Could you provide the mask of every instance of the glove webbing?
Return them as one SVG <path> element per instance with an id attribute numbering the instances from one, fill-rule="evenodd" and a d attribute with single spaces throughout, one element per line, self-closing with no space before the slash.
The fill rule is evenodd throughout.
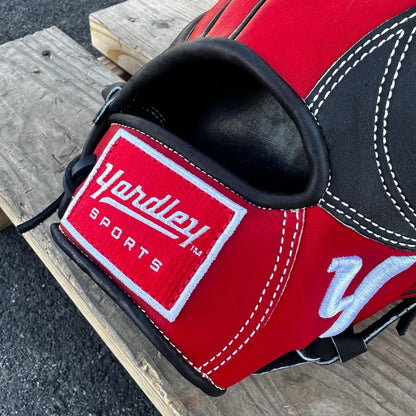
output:
<path id="1" fill-rule="evenodd" d="M 257 371 L 255 373 L 260 374 L 280 369 L 299 365 L 311 362 L 321 365 L 330 364 L 338 361 L 345 362 L 367 351 L 367 345 L 371 341 L 386 328 L 393 323 L 398 321 L 396 329 L 400 336 L 405 335 L 411 323 L 416 317 L 416 297 L 404 300 L 364 330 L 358 333 L 354 333 L 353 326 L 335 337 L 323 338 L 318 338 L 303 350 L 293 351 L 286 354 Z"/>

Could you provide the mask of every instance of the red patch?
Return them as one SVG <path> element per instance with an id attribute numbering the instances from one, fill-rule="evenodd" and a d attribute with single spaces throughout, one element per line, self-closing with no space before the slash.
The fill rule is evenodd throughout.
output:
<path id="1" fill-rule="evenodd" d="M 145 301 L 169 321 L 174 321 L 189 297 L 245 214 L 246 210 L 176 163 L 121 127 L 113 137 L 97 162 L 96 166 L 72 201 L 61 223 L 64 233 L 89 256 L 102 265 L 107 272 L 127 289 Z"/>

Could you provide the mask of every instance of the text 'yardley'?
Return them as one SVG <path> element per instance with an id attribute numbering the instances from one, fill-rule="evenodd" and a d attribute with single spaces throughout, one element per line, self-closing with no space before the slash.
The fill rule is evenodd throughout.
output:
<path id="1" fill-rule="evenodd" d="M 113 173 L 113 165 L 107 162 L 105 171 L 96 181 L 100 188 L 91 196 L 94 200 L 108 190 L 122 202 L 110 197 L 101 198 L 99 201 L 107 204 L 145 224 L 159 232 L 173 239 L 178 239 L 179 237 L 173 230 L 188 238 L 180 244 L 181 248 L 187 246 L 211 228 L 205 225 L 198 229 L 198 220 L 181 211 L 173 209 L 181 202 L 179 199 L 173 199 L 172 195 L 167 195 L 163 198 L 149 197 L 143 190 L 141 185 L 136 186 L 122 179 L 124 173 L 123 169 Z M 131 207 L 135 208 L 151 217 L 155 222 L 125 205 L 127 201 Z M 160 222 L 171 230 L 168 230 L 159 224 Z"/>

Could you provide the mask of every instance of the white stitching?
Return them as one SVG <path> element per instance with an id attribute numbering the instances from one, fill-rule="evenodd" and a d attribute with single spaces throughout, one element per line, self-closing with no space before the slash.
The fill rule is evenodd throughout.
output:
<path id="1" fill-rule="evenodd" d="M 410 220 L 403 211 L 387 187 L 379 159 L 379 155 L 377 141 L 377 134 L 378 128 L 377 124 L 379 119 L 380 104 L 381 100 L 381 96 L 383 91 L 383 87 L 386 81 L 387 74 L 389 73 L 390 67 L 394 56 L 402 38 L 405 32 L 401 29 L 399 36 L 389 57 L 381 83 L 379 87 L 375 113 L 374 128 L 373 136 L 374 138 L 374 148 L 376 160 L 377 169 L 380 176 L 380 179 L 385 192 L 397 210 L 400 214 L 411 227 L 416 231 L 416 227 Z M 383 137 L 385 134 L 385 128 L 383 128 Z M 386 105 L 386 111 L 388 111 L 387 103 Z"/>
<path id="2" fill-rule="evenodd" d="M 166 119 L 158 109 L 153 106 L 150 107 L 155 114 L 153 114 L 157 117 L 159 117 L 162 125 L 164 127 L 166 123 Z"/>
<path id="3" fill-rule="evenodd" d="M 319 201 L 318 202 L 318 206 L 323 199 L 325 195 L 325 194 L 329 189 L 331 185 L 332 175 L 331 168 L 332 167 L 328 166 L 328 182 L 326 188 L 321 197 Z M 317 117 L 312 113 L 311 113 L 315 121 L 319 128 L 321 128 L 321 125 Z M 309 106 L 308 108 L 310 109 Z M 308 208 L 307 206 L 306 208 Z"/>
<path id="4" fill-rule="evenodd" d="M 208 376 L 219 369 L 238 353 L 250 340 L 258 331 L 272 308 L 273 304 L 288 270 L 292 257 L 295 243 L 299 230 L 300 219 L 299 218 L 299 211 L 296 211 L 296 227 L 290 246 L 290 251 L 281 278 L 270 302 L 260 321 L 248 337 L 224 360 L 214 368 L 206 373 Z M 240 335 L 250 322 L 258 308 L 264 298 L 265 292 L 276 272 L 283 248 L 285 232 L 283 232 L 281 243 L 275 266 L 258 302 L 249 319 L 247 320 L 242 328 L 232 340 L 221 352 L 201 366 L 201 368 L 207 365 L 222 354 Z M 286 211 L 285 216 L 284 225 L 286 222 Z"/>
<path id="5" fill-rule="evenodd" d="M 157 109 L 152 106 L 153 107 L 148 108 L 146 107 L 142 107 L 142 110 L 147 112 L 153 115 L 163 128 L 165 125 L 166 120 L 165 119 Z"/>
<path id="6" fill-rule="evenodd" d="M 249 324 L 252 319 L 260 306 L 263 300 L 267 290 L 273 278 L 279 263 L 280 257 L 282 253 L 285 240 L 286 228 L 287 217 L 287 213 L 285 210 L 282 228 L 282 233 L 279 250 L 273 271 L 267 282 L 255 307 L 250 316 L 242 327 L 226 346 L 217 354 L 209 360 L 203 364 L 199 367 L 202 368 L 208 365 L 213 361 L 219 357 L 238 339 L 241 334 Z M 279 282 L 278 289 L 280 286 Z"/>
<path id="7" fill-rule="evenodd" d="M 329 174 L 328 183 L 325 191 L 318 202 L 318 205 L 322 205 L 323 202 L 326 194 L 330 194 L 330 192 L 329 190 L 331 186 L 332 182 L 332 172 L 330 166 L 329 168 Z"/>
<path id="8" fill-rule="evenodd" d="M 334 84 L 332 84 L 330 89 L 327 91 L 322 99 L 318 104 L 313 114 L 316 116 L 318 115 L 320 109 L 334 89 L 341 83 L 347 74 L 361 62 L 366 58 L 384 44 L 396 36 L 399 32 L 403 32 L 401 30 L 396 33 L 391 34 L 387 39 L 383 39 L 380 43 L 372 47 L 369 51 L 364 53 L 360 58 L 353 62 L 351 66 L 347 67 L 345 71 Z M 357 49 L 354 53 L 350 55 L 346 62 L 344 60 L 343 64 L 347 62 L 352 57 L 356 56 L 359 50 L 361 50 L 364 45 Z M 332 79 L 333 77 L 339 70 L 343 65 L 335 70 L 333 75 L 328 79 L 324 86 L 326 86 L 328 81 Z M 312 111 L 314 104 L 314 100 L 309 106 Z M 316 95 L 314 99 L 315 101 Z"/>
<path id="9" fill-rule="evenodd" d="M 326 81 L 324 85 L 322 85 L 309 106 L 312 109 L 323 91 L 328 85 L 332 80 L 337 72 L 347 63 L 366 47 L 378 38 L 391 31 L 400 25 L 402 25 L 416 16 L 416 12 L 411 15 L 403 19 L 399 22 L 394 23 L 391 27 L 385 29 L 380 33 L 378 33 L 359 47 L 344 60 L 340 63 L 338 67 Z M 357 65 L 360 61 L 356 62 L 352 66 L 346 69 L 344 73 L 339 80 L 332 85 L 330 91 L 327 92 L 324 97 L 318 105 L 316 110 L 315 115 L 319 112 L 319 109 L 332 91 L 352 68 Z M 393 34 L 379 44 L 373 48 L 368 52 L 366 52 L 362 55 L 361 60 L 366 57 L 376 49 L 389 40 L 395 35 Z M 328 72 L 332 70 L 329 68 Z"/>
<path id="10" fill-rule="evenodd" d="M 389 234 L 394 235 L 397 237 L 402 238 L 405 240 L 416 242 L 415 238 L 408 237 L 383 227 L 365 216 L 352 207 L 347 203 L 343 201 L 338 197 L 334 195 L 329 191 L 328 190 L 327 195 L 328 195 L 338 202 L 339 202 L 359 217 L 368 222 L 376 228 L 383 232 L 383 231 Z M 326 202 L 328 205 L 328 201 L 323 201 Z"/>
<path id="11" fill-rule="evenodd" d="M 293 254 L 294 246 L 297 236 L 299 229 L 299 213 L 300 212 L 296 211 L 296 219 L 297 219 L 295 232 L 290 246 L 290 250 L 288 258 L 286 262 L 285 267 L 280 280 L 278 286 L 275 291 L 267 309 L 266 310 L 261 319 L 255 328 L 242 344 L 237 348 L 225 359 L 221 363 L 211 370 L 205 374 L 209 375 L 216 371 L 225 364 L 239 352 L 250 340 L 257 333 L 260 328 L 262 323 L 266 318 L 273 305 L 275 299 L 288 270 L 291 259 Z M 276 270 L 277 266 L 276 265 L 271 277 L 271 279 Z"/>
<path id="12" fill-rule="evenodd" d="M 416 245 L 414 244 L 403 243 L 395 240 L 389 239 L 376 233 L 360 223 L 351 216 L 347 214 L 342 210 L 329 203 L 328 201 L 324 201 L 326 205 L 354 223 L 364 230 L 378 238 L 382 239 L 384 241 L 399 245 L 403 247 L 407 247 L 412 248 L 416 247 Z"/>
<path id="13" fill-rule="evenodd" d="M 402 64 L 413 38 L 413 36 L 416 31 L 416 26 L 412 31 L 410 36 L 402 53 L 393 78 L 385 108 L 383 123 L 383 146 L 386 158 L 392 178 L 397 190 L 414 217 L 416 217 L 416 212 L 408 201 L 401 188 L 397 180 L 393 167 L 391 163 L 391 158 L 389 154 L 389 150 L 387 144 L 387 129 L 388 125 L 387 121 L 389 114 L 389 109 L 394 89 L 396 85 L 396 81 L 398 77 Z M 415 227 L 411 224 L 414 229 Z M 376 136 L 374 138 L 376 141 Z"/>
<path id="14" fill-rule="evenodd" d="M 184 353 L 175 346 L 164 332 L 160 329 L 140 306 L 133 300 L 138 309 L 140 309 L 143 314 L 147 317 L 152 324 L 162 335 L 169 343 L 188 363 L 192 367 L 204 378 L 206 379 L 217 388 L 221 390 L 226 390 L 218 386 L 213 382 L 209 375 L 203 372 L 198 368 L 193 363 L 190 359 L 185 356 Z M 91 258 L 87 252 L 85 252 L 76 246 L 73 241 L 66 236 L 61 228 L 61 225 L 59 225 L 59 230 L 65 238 L 68 241 L 78 250 L 82 252 L 84 256 L 86 256 L 91 262 L 95 263 L 95 260 Z M 113 277 L 104 270 L 100 269 L 107 277 L 114 281 Z M 123 288 L 119 286 L 120 289 L 131 299 L 131 297 Z"/>
<path id="15" fill-rule="evenodd" d="M 311 111 L 324 90 L 333 79 L 337 72 L 341 69 L 359 53 L 366 47 L 377 39 L 382 36 L 415 17 L 416 13 L 413 14 L 392 25 L 392 26 L 375 35 L 358 48 L 339 64 L 330 77 L 326 80 L 324 85 L 322 85 L 310 104 L 308 105 Z M 349 67 L 345 69 L 344 73 L 340 77 L 334 84 L 332 84 L 330 89 L 319 103 L 316 109 L 313 113 L 314 117 L 318 114 L 320 109 L 330 94 L 335 88 L 344 78 L 347 73 L 370 54 L 380 47 L 395 36 L 400 35 L 400 39 L 405 31 L 401 29 L 395 33 L 390 35 L 385 39 L 379 42 L 379 44 L 371 48 L 370 51 L 366 52 Z M 414 248 L 416 245 L 399 242 L 380 235 L 371 230 L 340 209 L 326 201 L 324 196 L 318 204 L 324 203 L 329 207 L 333 209 L 338 213 L 350 220 L 369 233 L 387 242 L 398 244 L 404 247 Z M 380 230 L 404 239 L 405 240 L 416 241 L 415 239 L 397 233 L 380 226 L 360 213 L 338 197 L 332 194 L 329 190 L 329 185 L 326 194 L 340 202 L 356 215 L 368 222 Z M 328 184 L 331 185 L 331 178 Z M 328 72 L 332 71 L 329 68 Z"/>
<path id="16" fill-rule="evenodd" d="M 264 207 L 259 206 L 247 200 L 239 194 L 225 185 L 217 179 L 212 176 L 191 162 L 185 157 L 169 147 L 162 142 L 158 140 L 144 132 L 129 126 L 124 125 L 119 123 L 112 123 L 112 125 L 116 125 L 124 128 L 131 129 L 141 134 L 145 135 L 145 136 L 161 145 L 168 150 L 180 157 L 185 161 L 195 168 L 209 177 L 213 180 L 221 185 L 237 196 L 242 199 L 249 204 L 263 210 L 268 211 L 284 211 L 286 210 L 281 210 Z"/>

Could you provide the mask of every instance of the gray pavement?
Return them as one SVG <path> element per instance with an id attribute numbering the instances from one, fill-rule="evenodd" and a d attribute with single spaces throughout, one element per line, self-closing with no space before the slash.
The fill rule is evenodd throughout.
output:
<path id="1" fill-rule="evenodd" d="M 50 274 L 22 238 L 18 236 L 14 229 L 10 228 L 0 233 L 0 415 L 95 415 L 99 416 L 134 415 L 142 416 L 159 414 L 70 301 Z M 88 13 L 119 2 L 112 0 L 0 0 L 0 44 L 54 25 L 63 30 L 84 47 L 96 54 L 90 46 L 88 20 Z"/>

